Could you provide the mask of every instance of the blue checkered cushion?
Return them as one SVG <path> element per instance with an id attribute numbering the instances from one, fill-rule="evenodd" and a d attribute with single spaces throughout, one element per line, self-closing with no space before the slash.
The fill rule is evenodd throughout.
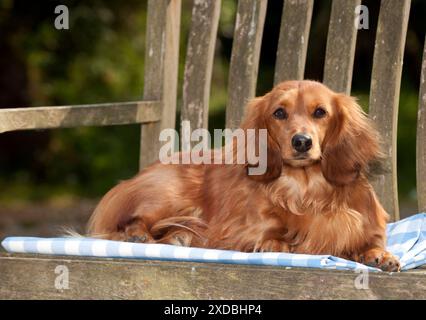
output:
<path id="1" fill-rule="evenodd" d="M 21 253 L 32 253 L 56 255 L 65 255 L 97 257 L 164 260 L 183 261 L 206 262 L 238 264 L 269 265 L 287 267 L 302 267 L 328 269 L 350 270 L 359 269 L 380 270 L 351 261 L 329 255 L 316 255 L 281 253 L 247 253 L 225 250 L 206 249 L 158 244 L 144 244 L 123 242 L 86 238 L 46 238 L 24 237 L 9 237 L 3 240 L 2 245 L 8 252 Z M 426 263 L 426 213 L 421 213 L 388 225 L 387 232 L 388 241 L 387 246 L 388 250 L 400 258 L 401 270 L 406 270 L 414 268 Z"/>

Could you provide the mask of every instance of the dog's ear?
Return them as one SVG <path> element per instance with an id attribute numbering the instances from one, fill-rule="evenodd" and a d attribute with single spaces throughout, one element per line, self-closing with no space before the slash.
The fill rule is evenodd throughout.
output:
<path id="1" fill-rule="evenodd" d="M 371 121 L 352 97 L 342 94 L 337 94 L 334 99 L 334 114 L 324 140 L 321 164 L 323 174 L 328 181 L 336 185 L 344 185 L 350 183 L 358 177 L 361 171 L 365 171 L 369 163 L 382 157 L 379 142 L 379 135 Z"/>
<path id="2" fill-rule="evenodd" d="M 282 159 L 280 147 L 277 142 L 275 142 L 268 129 L 266 121 L 268 115 L 266 113 L 268 101 L 268 95 L 262 97 L 256 98 L 250 101 L 246 107 L 246 114 L 241 126 L 245 134 L 246 165 L 248 177 L 258 181 L 268 182 L 280 176 L 282 168 Z M 252 169 L 262 167 L 262 163 L 257 162 L 255 163 L 251 162 L 249 158 L 248 148 L 255 148 L 256 157 L 262 157 L 262 150 L 266 150 L 266 159 L 260 159 L 262 160 L 266 160 L 266 167 L 262 174 L 251 174 Z M 263 148 L 265 141 L 259 140 L 262 135 L 261 133 L 262 129 L 266 131 L 266 148 Z M 253 134 L 249 134 L 248 131 L 254 129 Z"/>

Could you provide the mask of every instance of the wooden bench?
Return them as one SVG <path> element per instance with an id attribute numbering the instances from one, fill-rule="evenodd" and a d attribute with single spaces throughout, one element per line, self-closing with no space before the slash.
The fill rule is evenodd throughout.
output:
<path id="1" fill-rule="evenodd" d="M 2 253 L 0 257 L 0 298 L 187 298 L 406 298 L 426 298 L 426 269 L 420 269 L 409 272 L 392 274 L 380 273 L 370 274 L 369 290 L 357 290 L 353 284 L 358 274 L 353 272 L 191 263 L 41 256 Z M 83 126 L 96 126 L 138 123 L 142 124 L 140 163 L 140 169 L 157 159 L 160 147 L 159 134 L 163 128 L 174 128 L 175 123 L 178 85 L 178 64 L 181 0 L 149 0 L 147 17 L 144 96 L 142 101 L 74 106 L 46 107 L 0 110 L 0 133 L 15 130 L 41 129 Z M 375 45 L 370 95 L 370 115 L 375 120 L 384 139 L 387 157 L 385 163 L 386 170 L 374 184 L 380 199 L 394 221 L 399 219 L 397 187 L 396 142 L 398 110 L 403 57 L 410 6 L 410 0 L 387 0 L 381 2 Z M 207 128 L 211 78 L 221 1 L 195 0 L 192 9 L 192 17 L 185 63 L 181 120 L 190 120 L 192 128 Z M 226 128 L 236 128 L 241 120 L 245 103 L 255 95 L 258 67 L 267 0 L 239 0 L 230 68 L 226 114 Z M 324 70 L 324 83 L 336 91 L 350 93 L 357 33 L 354 22 L 356 6 L 361 4 L 361 0 L 335 0 L 332 4 Z M 303 79 L 313 5 L 313 0 L 285 0 L 282 18 L 274 79 L 275 83 L 289 79 Z M 425 47 L 420 85 L 417 142 L 417 183 L 419 212 L 426 211 L 426 51 Z M 58 290 L 54 288 L 55 267 L 59 265 L 66 265 L 70 271 L 70 289 Z"/>

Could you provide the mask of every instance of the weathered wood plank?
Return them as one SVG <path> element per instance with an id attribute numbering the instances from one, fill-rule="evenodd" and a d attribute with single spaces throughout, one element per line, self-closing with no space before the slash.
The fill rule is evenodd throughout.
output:
<path id="1" fill-rule="evenodd" d="M 418 208 L 419 212 L 426 212 L 426 39 L 425 39 L 422 68 L 421 75 L 419 97 L 417 127 L 417 188 Z"/>
<path id="2" fill-rule="evenodd" d="M 234 36 L 228 82 L 228 99 L 226 111 L 226 128 L 237 128 L 244 114 L 244 107 L 249 100 L 255 96 L 262 37 L 267 5 L 267 0 L 239 0 L 238 4 Z"/>
<path id="3" fill-rule="evenodd" d="M 354 22 L 356 16 L 355 7 L 361 4 L 361 0 L 341 0 L 337 1 L 333 1 L 328 33 L 323 82 L 333 90 L 339 92 L 350 94 L 353 70 L 354 59 L 357 34 L 357 30 Z"/>
<path id="4" fill-rule="evenodd" d="M 386 157 L 384 164 L 385 173 L 381 175 L 372 183 L 385 209 L 391 216 L 392 220 L 399 220 L 399 214 L 397 180 L 397 148 L 396 144 L 397 138 L 397 123 L 402 67 L 404 50 L 410 6 L 410 1 L 393 0 L 381 1 L 378 24 L 377 28 L 370 94 L 370 114 L 372 118 L 377 124 L 379 131 L 383 138 L 383 144 Z"/>
<path id="5" fill-rule="evenodd" d="M 305 269 L 288 269 L 276 267 L 213 264 L 178 262 L 144 261 L 90 258 L 0 254 L 0 299 L 173 299 L 426 299 L 426 272 L 406 273 L 368 273 L 368 289 L 356 289 L 355 280 L 361 274 L 349 271 Z M 69 273 L 69 289 L 56 289 L 54 284 L 57 276 L 55 269 L 58 265 L 67 266 Z"/>
<path id="6" fill-rule="evenodd" d="M 311 21 L 314 0 L 285 0 L 284 4 L 280 31 L 274 81 L 275 84 L 287 80 L 302 80 L 304 77 L 304 73 Z"/>
<path id="7" fill-rule="evenodd" d="M 150 101 L 136 101 L 134 102 L 125 102 L 83 105 L 22 108 L 0 109 L 0 133 L 9 131 L 37 129 L 65 128 L 83 126 L 98 126 L 115 125 L 137 123 L 149 123 L 159 121 L 161 116 L 160 111 L 160 102 Z"/>
<path id="8" fill-rule="evenodd" d="M 183 92 L 183 102 L 181 112 L 181 121 L 190 121 L 191 129 L 203 128 L 207 128 L 208 122 L 208 118 L 210 91 L 212 71 L 219 19 L 220 15 L 221 1 L 219 0 L 214 1 L 194 0 L 192 11 L 192 16 L 187 49 L 184 75 Z"/>
<path id="9" fill-rule="evenodd" d="M 157 160 L 160 148 L 159 135 L 162 129 L 175 127 L 177 92 L 179 49 L 180 19 L 181 9 L 181 0 L 148 0 L 145 62 L 144 85 L 144 91 L 143 95 L 145 100 L 162 100 L 161 122 L 157 123 L 153 123 L 142 126 L 141 133 L 140 169 Z"/>

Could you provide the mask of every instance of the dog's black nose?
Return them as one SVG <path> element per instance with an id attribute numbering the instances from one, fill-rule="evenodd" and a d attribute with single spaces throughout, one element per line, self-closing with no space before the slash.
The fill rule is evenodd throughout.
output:
<path id="1" fill-rule="evenodd" d="M 293 136 L 292 141 L 292 145 L 295 150 L 299 152 L 305 152 L 309 150 L 312 146 L 312 140 L 310 136 L 305 134 L 297 134 Z"/>

